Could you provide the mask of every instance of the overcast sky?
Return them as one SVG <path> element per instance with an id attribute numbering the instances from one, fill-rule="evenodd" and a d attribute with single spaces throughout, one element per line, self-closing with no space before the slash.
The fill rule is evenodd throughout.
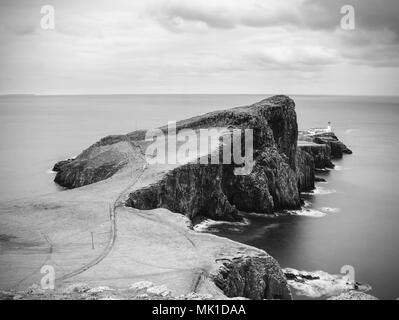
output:
<path id="1" fill-rule="evenodd" d="M 0 93 L 72 94 L 123 93 L 250 93 L 399 95 L 399 0 L 162 0 L 0 0 Z M 340 8 L 347 3 L 355 8 L 356 30 L 343 30 L 340 26 L 341 17 Z M 45 3 L 55 7 L 55 30 L 43 30 L 40 25 L 41 15 L 40 10 Z"/>

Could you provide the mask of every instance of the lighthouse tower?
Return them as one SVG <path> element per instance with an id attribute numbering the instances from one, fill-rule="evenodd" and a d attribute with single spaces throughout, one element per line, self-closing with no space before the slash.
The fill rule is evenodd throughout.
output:
<path id="1" fill-rule="evenodd" d="M 332 129 L 331 122 L 328 122 L 327 130 L 325 131 L 329 132 L 332 132 Z"/>

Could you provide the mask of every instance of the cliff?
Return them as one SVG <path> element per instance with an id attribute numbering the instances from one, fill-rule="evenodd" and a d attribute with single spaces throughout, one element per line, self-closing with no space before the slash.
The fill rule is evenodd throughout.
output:
<path id="1" fill-rule="evenodd" d="M 40 262 L 55 260 L 56 285 L 60 287 L 84 281 L 93 286 L 104 285 L 117 288 L 126 288 L 127 282 L 136 279 L 151 281 L 159 287 L 167 286 L 174 295 L 211 294 L 216 298 L 235 297 L 240 296 L 253 299 L 291 299 L 286 279 L 277 261 L 264 251 L 213 235 L 195 232 L 190 226 L 197 216 L 207 216 L 215 219 L 228 220 L 238 219 L 238 211 L 251 211 L 268 214 L 280 209 L 299 208 L 301 203 L 300 192 L 314 188 L 316 162 L 321 166 L 334 156 L 348 151 L 332 137 L 311 142 L 312 146 L 297 146 L 298 134 L 294 101 L 285 96 L 276 96 L 249 106 L 214 112 L 178 122 L 176 127 L 178 132 L 188 128 L 197 133 L 201 129 L 217 127 L 232 129 L 253 129 L 253 169 L 248 175 L 234 175 L 236 165 L 226 163 L 203 165 L 195 159 L 184 164 L 147 164 L 146 159 L 149 142 L 145 140 L 145 131 L 136 131 L 128 134 L 105 137 L 85 150 L 75 158 L 59 162 L 54 167 L 56 182 L 70 190 L 0 205 L 0 212 L 4 233 L 10 236 L 17 235 L 20 242 L 12 248 L 13 261 L 0 282 L 0 287 L 24 287 L 41 281 Z M 35 248 L 28 257 L 24 243 Z M 168 127 L 161 127 L 162 132 L 168 132 Z M 24 265 L 24 273 L 20 271 L 19 265 Z M 216 148 L 210 154 L 221 151 Z"/>
<path id="2" fill-rule="evenodd" d="M 218 152 L 217 157 L 221 159 L 221 143 L 218 150 L 213 150 L 208 154 L 183 164 L 165 165 L 160 164 L 150 165 L 154 178 L 131 192 L 125 205 L 144 210 L 159 208 L 166 208 L 174 212 L 182 213 L 192 219 L 198 216 L 205 216 L 218 220 L 237 220 L 239 211 L 270 214 L 278 210 L 289 209 L 297 209 L 301 206 L 300 192 L 314 190 L 315 176 L 315 169 L 333 168 L 332 159 L 339 158 L 345 153 L 352 153 L 333 133 L 323 133 L 312 137 L 301 132 L 299 141 L 294 101 L 285 96 L 275 96 L 247 106 L 213 112 L 181 121 L 176 124 L 176 134 L 190 128 L 199 137 L 201 129 L 228 128 L 230 136 L 233 129 L 240 130 L 253 129 L 253 170 L 247 175 L 235 175 L 236 164 L 201 164 L 200 158 L 209 157 Z M 124 135 L 110 136 L 102 139 L 84 151 L 77 158 L 59 162 L 53 169 L 58 171 L 54 181 L 67 188 L 75 188 L 110 178 L 116 173 L 134 163 L 135 167 L 145 166 L 146 150 L 151 142 L 145 140 L 145 131 L 141 130 Z M 169 128 L 165 126 L 159 129 L 167 135 Z"/>
<path id="3" fill-rule="evenodd" d="M 253 129 L 253 149 L 254 164 L 252 172 L 247 175 L 234 175 L 235 164 L 201 164 L 197 161 L 170 167 L 166 170 L 161 166 L 164 171 L 157 179 L 130 194 L 127 205 L 139 209 L 165 208 L 182 213 L 192 218 L 201 215 L 217 219 L 236 220 L 238 211 L 269 213 L 282 209 L 296 209 L 300 207 L 300 190 L 303 179 L 298 177 L 297 166 L 297 125 L 294 101 L 285 96 L 276 96 L 248 106 L 213 112 L 178 122 L 176 128 L 177 133 L 184 129 L 196 130 L 210 128 Z M 57 164 L 58 172 L 54 181 L 67 188 L 74 188 L 109 178 L 131 162 L 143 161 L 143 152 L 149 144 L 144 139 L 145 131 L 137 131 L 124 136 L 115 136 L 104 138 L 83 152 L 75 159 Z M 301 162 L 303 170 L 310 171 Z M 163 131 L 167 132 L 167 127 L 161 127 Z M 311 185 L 311 180 L 306 183 Z"/>

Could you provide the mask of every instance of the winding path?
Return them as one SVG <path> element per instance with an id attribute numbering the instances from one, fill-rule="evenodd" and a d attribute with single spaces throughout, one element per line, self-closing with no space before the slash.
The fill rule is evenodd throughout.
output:
<path id="1" fill-rule="evenodd" d="M 99 255 L 89 262 L 83 266 L 56 279 L 58 281 L 62 281 L 73 277 L 86 271 L 101 262 L 111 251 L 116 241 L 117 235 L 117 229 L 116 208 L 118 207 L 119 203 L 125 195 L 127 191 L 134 187 L 144 173 L 146 168 L 145 166 L 136 178 L 134 182 L 130 184 L 124 189 L 121 191 L 116 199 L 110 206 L 110 219 L 111 223 L 110 232 L 110 237 L 106 247 L 104 249 Z M 134 153 L 133 147 L 136 147 L 140 149 L 140 153 L 143 154 L 141 148 L 138 146 L 134 146 L 128 137 L 126 135 L 126 140 L 129 145 L 132 149 Z M 130 163 L 130 157 L 129 159 L 129 165 Z M 48 241 L 47 237 L 45 241 Z M 51 248 L 50 255 L 52 251 Z"/>
<path id="2" fill-rule="evenodd" d="M 100 253 L 100 254 L 90 261 L 77 269 L 65 274 L 58 278 L 56 278 L 56 281 L 63 281 L 71 278 L 83 273 L 84 272 L 97 265 L 109 255 L 115 245 L 117 237 L 117 208 L 122 205 L 123 199 L 126 195 L 140 180 L 147 168 L 146 163 L 139 171 L 133 182 L 129 184 L 119 193 L 117 197 L 109 207 L 110 219 L 111 226 L 110 227 L 110 236 L 106 246 Z M 172 269 L 172 272 L 183 271 L 193 271 L 193 276 L 190 288 L 190 292 L 196 292 L 204 277 L 209 273 L 205 268 L 198 267 L 189 269 L 185 269 L 168 267 L 167 269 Z M 160 223 L 172 229 L 187 240 L 189 246 L 195 250 L 197 249 L 195 243 L 186 232 L 182 231 L 165 221 L 161 221 L 152 217 L 136 212 L 137 215 L 148 220 L 150 220 L 156 223 Z M 145 154 L 141 148 L 141 146 L 134 144 L 126 135 L 126 140 L 133 152 L 133 154 L 137 153 L 137 147 L 139 150 L 139 154 L 144 158 Z M 130 156 L 128 159 L 129 164 L 133 169 Z M 136 261 L 137 263 L 144 264 L 144 262 Z M 50 249 L 49 254 L 51 255 L 52 250 Z M 45 240 L 50 243 L 48 239 Z M 152 266 L 159 267 L 155 265 Z"/>

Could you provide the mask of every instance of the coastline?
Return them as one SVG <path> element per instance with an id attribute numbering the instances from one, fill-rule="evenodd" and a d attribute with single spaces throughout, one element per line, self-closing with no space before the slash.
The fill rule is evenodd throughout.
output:
<path id="1" fill-rule="evenodd" d="M 73 281 L 99 285 L 126 287 L 126 281 L 131 278 L 143 278 L 166 286 L 176 296 L 193 292 L 218 297 L 244 297 L 253 299 L 272 298 L 291 298 L 282 270 L 274 259 L 261 250 L 212 235 L 196 233 L 190 229 L 192 215 L 184 216 L 165 209 L 153 208 L 128 208 L 122 204 L 127 203 L 134 207 L 131 201 L 132 195 L 157 181 L 162 181 L 168 173 L 179 172 L 178 166 L 173 166 L 150 168 L 142 173 L 143 161 L 140 151 L 136 153 L 129 143 L 111 137 L 111 145 L 109 139 L 103 140 L 95 147 L 106 148 L 110 144 L 113 151 L 128 156 L 129 161 L 121 167 L 109 166 L 110 170 L 96 182 L 96 176 L 91 176 L 86 186 L 32 200 L 23 200 L 1 208 L 2 220 L 7 222 L 10 233 L 14 234 L 16 229 L 23 229 L 22 220 L 32 224 L 32 212 L 35 220 L 41 224 L 36 233 L 28 236 L 21 230 L 16 234 L 28 242 L 38 242 L 42 252 L 36 254 L 38 261 L 45 256 L 45 263 L 53 261 L 63 267 L 56 271 L 61 274 L 73 274 L 74 270 L 83 270 L 84 272 L 74 275 Z M 326 145 L 311 142 L 300 147 L 299 158 L 295 153 L 291 160 L 297 161 L 296 166 L 292 161 L 287 163 L 300 171 L 298 183 L 302 191 L 313 190 L 315 178 L 315 170 L 330 166 L 328 160 L 332 153 Z M 79 222 L 90 217 L 95 219 L 87 221 L 90 230 L 99 230 L 95 233 L 105 232 L 98 249 L 90 250 L 86 239 L 87 231 L 82 242 L 73 243 L 74 249 L 69 244 L 63 248 L 63 239 L 73 237 L 75 231 L 80 229 Z M 117 198 L 115 208 L 119 221 L 115 229 L 118 235 L 107 255 L 97 262 L 109 242 L 114 236 L 109 218 L 109 205 Z M 119 277 L 135 264 L 142 264 L 142 273 Z M 181 246 L 193 247 L 190 261 L 179 253 Z M 290 152 L 291 146 L 283 142 L 279 147 L 286 152 Z M 161 229 L 166 226 L 176 234 L 172 242 L 169 232 Z M 41 274 L 34 274 L 24 282 L 40 279 Z M 151 241 L 153 237 L 160 239 L 168 239 L 167 244 Z M 20 210 L 20 213 L 10 219 L 6 213 Z M 65 279 L 59 287 L 65 289 L 70 280 Z M 67 231 L 63 225 L 67 219 L 72 227 Z M 264 278 L 264 283 L 260 285 L 254 280 L 260 277 Z M 170 274 L 179 274 L 180 279 L 176 285 L 176 276 L 170 278 Z M 123 259 L 128 259 L 129 265 L 121 265 Z M 242 272 L 248 268 L 248 264 L 252 266 L 248 274 Z M 78 176 L 72 172 L 72 178 L 79 182 Z M 110 264 L 114 269 L 117 265 L 118 271 L 109 270 Z M 172 263 L 166 266 L 160 266 L 165 261 Z M 140 235 L 139 228 L 148 231 Z M 40 262 L 34 267 L 26 269 L 38 269 Z M 138 263 L 137 256 L 145 259 Z M 160 251 L 168 253 L 158 257 Z M 90 154 L 90 148 L 82 153 Z M 52 221 L 46 221 L 51 214 Z M 153 273 L 147 273 L 149 266 Z M 25 285 L 21 282 L 17 285 L 21 287 Z M 161 250 L 165 245 L 168 250 Z M 277 154 L 271 156 L 278 158 Z"/>

